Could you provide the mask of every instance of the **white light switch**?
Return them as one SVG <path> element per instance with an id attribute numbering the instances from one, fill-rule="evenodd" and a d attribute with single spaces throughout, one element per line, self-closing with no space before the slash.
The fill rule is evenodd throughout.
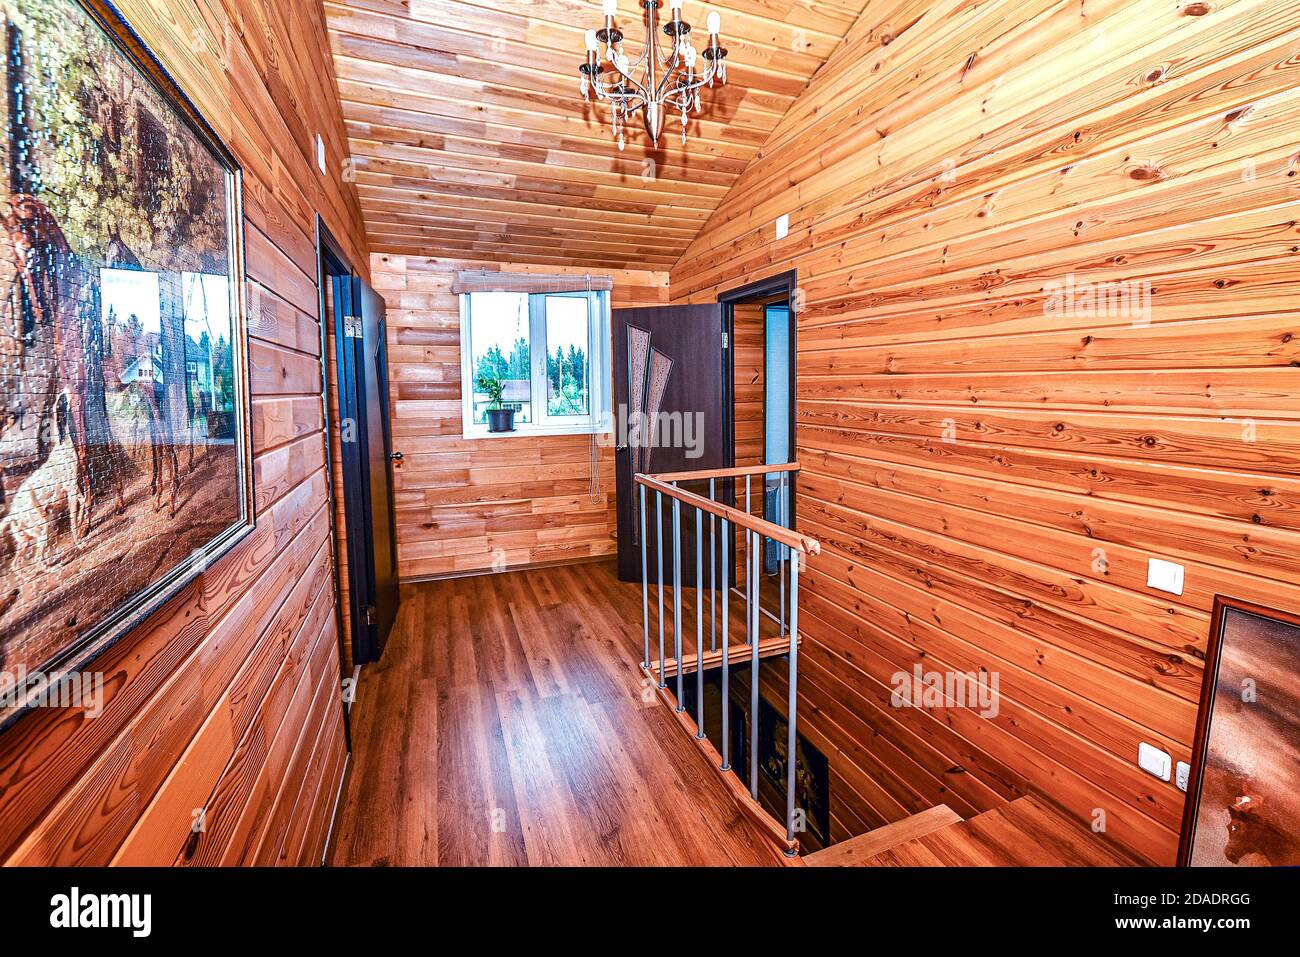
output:
<path id="1" fill-rule="evenodd" d="M 1139 746 L 1138 759 L 1139 767 L 1164 781 L 1169 781 L 1171 768 L 1171 756 L 1167 753 L 1142 741 Z"/>
<path id="2" fill-rule="evenodd" d="M 1184 567 L 1178 564 L 1153 558 L 1149 560 L 1147 585 L 1150 587 L 1178 595 L 1182 595 L 1184 588 Z"/>
<path id="3" fill-rule="evenodd" d="M 1179 789 L 1185 792 L 1187 791 L 1189 782 L 1190 766 L 1187 762 L 1180 761 L 1176 764 L 1175 777 L 1176 784 Z"/>
<path id="4" fill-rule="evenodd" d="M 323 175 L 327 173 L 327 167 L 325 145 L 322 138 L 319 133 L 316 136 L 316 141 L 317 163 L 320 171 Z"/>
<path id="5" fill-rule="evenodd" d="M 789 214 L 783 214 L 776 222 L 776 238 L 779 240 L 787 237 L 789 230 Z"/>

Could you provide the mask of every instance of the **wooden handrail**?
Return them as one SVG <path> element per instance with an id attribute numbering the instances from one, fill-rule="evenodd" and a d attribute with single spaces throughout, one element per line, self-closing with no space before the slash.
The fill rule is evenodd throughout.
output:
<path id="1" fill-rule="evenodd" d="M 649 489 L 663 494 L 726 520 L 738 526 L 746 528 L 812 557 L 820 553 L 819 541 L 750 514 L 664 482 L 665 475 L 654 476 L 637 473 L 634 480 Z"/>
<path id="2" fill-rule="evenodd" d="M 744 466 L 724 469 L 689 471 L 670 473 L 657 473 L 649 477 L 668 482 L 731 478 L 758 474 L 785 473 L 799 471 L 801 467 L 796 461 L 774 465 Z"/>

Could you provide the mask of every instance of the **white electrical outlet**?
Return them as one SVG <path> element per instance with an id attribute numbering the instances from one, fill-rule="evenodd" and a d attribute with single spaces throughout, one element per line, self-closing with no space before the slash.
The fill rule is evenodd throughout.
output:
<path id="1" fill-rule="evenodd" d="M 317 164 L 321 173 L 326 175 L 327 171 L 327 165 L 325 147 L 323 139 L 319 133 L 316 136 L 316 144 Z"/>
<path id="2" fill-rule="evenodd" d="M 1167 753 L 1142 741 L 1139 745 L 1138 760 L 1139 767 L 1151 774 L 1164 781 L 1170 781 L 1171 756 Z"/>
<path id="3" fill-rule="evenodd" d="M 1184 588 L 1184 566 L 1159 559 L 1149 558 L 1147 586 L 1177 595 L 1182 595 Z"/>
<path id="4" fill-rule="evenodd" d="M 783 214 L 776 220 L 776 238 L 779 240 L 786 238 L 789 232 L 789 214 Z"/>
<path id="5" fill-rule="evenodd" d="M 1190 765 L 1186 762 L 1181 761 L 1176 763 L 1175 778 L 1176 784 L 1179 789 L 1185 792 L 1187 791 L 1189 783 Z"/>

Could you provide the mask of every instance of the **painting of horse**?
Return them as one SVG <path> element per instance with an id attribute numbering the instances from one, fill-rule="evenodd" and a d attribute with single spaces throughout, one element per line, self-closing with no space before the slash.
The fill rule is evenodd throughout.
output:
<path id="1" fill-rule="evenodd" d="M 92 0 L 0 0 L 6 92 L 0 110 L 0 408 L 0 719 L 22 700 L 22 681 L 46 671 L 82 667 L 178 589 L 192 581 L 252 527 L 251 478 L 242 298 L 238 167 L 208 126 L 139 45 L 110 5 Z"/>

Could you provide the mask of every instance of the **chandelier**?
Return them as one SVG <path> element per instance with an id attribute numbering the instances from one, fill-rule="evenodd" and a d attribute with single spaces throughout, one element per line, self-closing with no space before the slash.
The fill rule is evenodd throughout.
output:
<path id="1" fill-rule="evenodd" d="M 719 45 L 720 15 L 715 11 L 707 14 L 708 44 L 702 52 L 696 50 L 690 39 L 693 27 L 681 17 L 683 0 L 669 0 L 670 20 L 659 26 L 659 11 L 663 0 L 641 0 L 647 36 L 643 52 L 634 63 L 623 50 L 624 35 L 615 22 L 618 0 L 603 0 L 604 28 L 585 32 L 587 59 L 579 68 L 582 98 L 610 101 L 612 125 L 619 149 L 624 150 L 627 121 L 639 111 L 652 144 L 658 144 L 669 109 L 680 112 L 683 144 L 686 140 L 690 112 L 701 111 L 700 88 L 726 82 L 726 49 Z M 662 50 L 659 38 L 660 31 L 671 40 L 671 49 Z"/>

